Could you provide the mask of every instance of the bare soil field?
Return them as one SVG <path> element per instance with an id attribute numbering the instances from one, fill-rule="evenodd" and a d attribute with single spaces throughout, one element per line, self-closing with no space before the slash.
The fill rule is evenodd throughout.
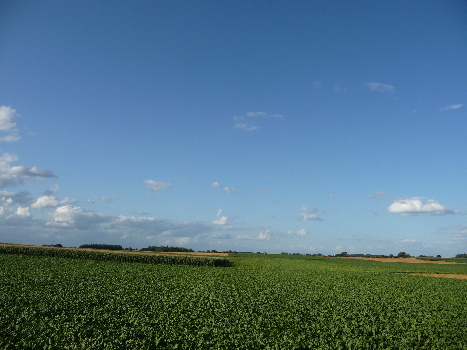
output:
<path id="1" fill-rule="evenodd" d="M 362 258 L 358 257 L 358 258 L 354 257 L 350 257 L 347 259 L 354 259 L 367 260 L 374 261 L 387 262 L 408 263 L 422 263 L 443 264 L 461 264 L 456 262 L 438 261 L 432 261 L 424 260 L 413 258 Z"/>
<path id="2" fill-rule="evenodd" d="M 421 273 L 413 273 L 410 275 L 416 275 L 434 277 L 450 278 L 459 279 L 467 279 L 467 274 L 439 274 Z"/>

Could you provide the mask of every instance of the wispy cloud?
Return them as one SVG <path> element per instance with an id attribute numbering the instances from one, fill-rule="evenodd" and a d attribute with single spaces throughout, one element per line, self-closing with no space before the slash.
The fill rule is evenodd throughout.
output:
<path id="1" fill-rule="evenodd" d="M 379 199 L 383 200 L 389 197 L 388 196 L 385 192 L 376 192 L 372 195 L 368 195 L 363 197 L 366 199 Z"/>
<path id="2" fill-rule="evenodd" d="M 113 201 L 117 200 L 121 197 L 115 195 L 113 196 L 101 196 L 99 199 L 104 202 L 109 203 Z"/>
<path id="3" fill-rule="evenodd" d="M 259 118 L 264 119 L 282 119 L 284 115 L 278 114 L 269 114 L 265 112 L 259 111 L 261 112 L 248 112 L 244 115 L 238 116 L 234 116 L 233 119 L 235 121 L 242 121 L 235 124 L 235 128 L 245 131 L 254 131 L 260 127 L 255 124 L 258 122 Z"/>
<path id="4" fill-rule="evenodd" d="M 380 83 L 374 82 L 367 82 L 363 84 L 363 86 L 369 89 L 373 92 L 386 92 L 391 94 L 396 92 L 394 86 L 387 84 Z"/>
<path id="5" fill-rule="evenodd" d="M 453 105 L 449 105 L 443 108 L 442 110 L 453 110 L 461 108 L 464 105 L 462 104 L 451 104 Z"/>
<path id="6" fill-rule="evenodd" d="M 224 187 L 224 191 L 228 194 L 235 194 L 236 192 L 236 190 L 234 188 Z"/>
<path id="7" fill-rule="evenodd" d="M 149 190 L 154 191 L 158 191 L 162 189 L 167 189 L 171 187 L 172 185 L 169 183 L 158 182 L 151 180 L 146 180 L 142 182 L 145 184 L 146 184 L 146 189 Z"/>
<path id="8" fill-rule="evenodd" d="M 258 126 L 253 126 L 248 123 L 237 123 L 236 125 L 235 123 L 235 128 L 246 131 L 252 131 L 258 129 Z"/>

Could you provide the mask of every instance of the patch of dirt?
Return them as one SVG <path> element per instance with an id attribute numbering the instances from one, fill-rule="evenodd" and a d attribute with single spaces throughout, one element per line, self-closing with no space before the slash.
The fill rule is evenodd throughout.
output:
<path id="1" fill-rule="evenodd" d="M 411 273 L 411 275 L 418 275 L 422 276 L 439 277 L 446 278 L 463 279 L 467 279 L 467 274 L 441 274 L 423 273 Z"/>
<path id="2" fill-rule="evenodd" d="M 438 264 L 464 264 L 462 263 L 443 261 L 434 261 L 424 260 L 413 258 L 372 258 L 350 257 L 347 259 L 354 259 L 367 260 L 374 261 L 387 262 L 408 263 L 419 263 Z"/>

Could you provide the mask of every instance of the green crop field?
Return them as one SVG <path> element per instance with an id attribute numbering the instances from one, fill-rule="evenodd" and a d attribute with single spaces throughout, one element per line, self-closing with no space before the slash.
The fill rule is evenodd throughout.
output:
<path id="1" fill-rule="evenodd" d="M 232 267 L 197 266 L 92 260 L 11 254 L 0 254 L 0 349 L 7 349 L 457 349 L 467 349 L 467 280 L 416 276 L 409 273 L 438 273 L 467 274 L 467 264 L 452 265 L 387 263 L 360 260 L 255 254 L 229 256 Z"/>

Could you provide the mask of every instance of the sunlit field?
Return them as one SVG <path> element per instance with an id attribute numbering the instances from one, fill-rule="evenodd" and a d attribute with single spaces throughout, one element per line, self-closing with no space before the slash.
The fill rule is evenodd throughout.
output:
<path id="1" fill-rule="evenodd" d="M 389 263 L 351 259 L 280 255 L 248 254 L 230 254 L 231 267 L 172 265 L 91 260 L 10 254 L 0 255 L 0 349 L 7 349 L 467 349 L 467 280 L 421 276 L 411 273 L 454 274 L 467 274 L 467 264 L 427 264 Z"/>

